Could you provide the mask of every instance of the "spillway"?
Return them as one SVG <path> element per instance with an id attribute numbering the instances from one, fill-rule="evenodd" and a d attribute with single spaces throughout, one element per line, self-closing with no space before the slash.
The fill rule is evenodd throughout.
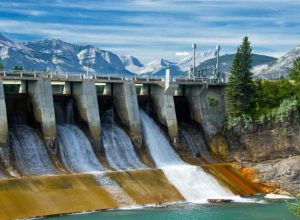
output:
<path id="1" fill-rule="evenodd" d="M 162 133 L 152 118 L 151 118 L 142 110 L 140 110 L 142 129 L 144 140 L 149 151 L 156 165 L 161 168 L 171 183 L 175 186 L 188 202 L 201 203 L 206 203 L 208 199 L 234 199 L 236 198 L 231 191 L 223 187 L 212 177 L 205 172 L 199 167 L 190 165 L 181 160 L 174 150 L 172 148 L 167 139 Z"/>
<path id="2" fill-rule="evenodd" d="M 101 120 L 102 128 L 102 136 L 103 144 L 105 151 L 106 157 L 109 163 L 114 169 L 119 170 L 140 169 L 144 169 L 148 167 L 141 162 L 136 153 L 133 145 L 129 137 L 124 130 L 114 123 L 113 115 L 113 111 L 109 109 L 104 115 Z"/>
<path id="3" fill-rule="evenodd" d="M 93 149 L 88 139 L 85 134 L 81 131 L 79 127 L 74 124 L 74 105 L 72 100 L 69 100 L 63 110 L 62 106 L 55 102 L 55 113 L 57 124 L 57 138 L 59 146 L 59 150 L 61 159 L 64 165 L 69 171 L 74 172 L 91 172 L 102 171 L 106 170 L 100 163 L 98 159 L 94 153 Z"/>
<path id="4" fill-rule="evenodd" d="M 62 124 L 57 126 L 58 136 L 59 149 L 61 158 L 64 165 L 69 171 L 76 172 L 89 172 L 102 171 L 106 170 L 100 163 L 94 153 L 91 145 L 89 141 L 85 135 L 77 126 L 70 124 Z"/>
<path id="5" fill-rule="evenodd" d="M 183 124 L 180 124 L 179 129 L 180 133 L 183 138 L 187 148 L 195 157 L 200 157 L 205 159 L 208 161 L 212 162 L 213 160 L 207 148 L 206 142 L 204 140 L 203 136 L 199 130 L 195 127 L 191 125 L 185 123 L 181 123 Z"/>
<path id="6" fill-rule="evenodd" d="M 57 172 L 48 155 L 47 151 L 42 142 L 37 134 L 34 129 L 26 125 L 14 125 L 10 126 L 9 133 L 11 144 L 14 152 L 16 164 L 20 172 L 24 175 L 48 175 L 57 173 Z"/>

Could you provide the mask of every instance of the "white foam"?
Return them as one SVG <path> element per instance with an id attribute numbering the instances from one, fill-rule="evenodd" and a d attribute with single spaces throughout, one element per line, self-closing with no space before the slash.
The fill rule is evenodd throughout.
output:
<path id="1" fill-rule="evenodd" d="M 270 199 L 296 199 L 294 197 L 286 195 L 274 194 L 271 193 L 271 194 L 264 195 L 266 196 L 263 198 Z"/>
<path id="2" fill-rule="evenodd" d="M 140 112 L 143 135 L 146 145 L 155 163 L 164 173 L 168 179 L 178 190 L 187 201 L 193 203 L 208 203 L 208 199 L 216 199 L 233 200 L 239 202 L 249 202 L 249 200 L 235 195 L 228 189 L 224 187 L 213 177 L 205 172 L 199 167 L 190 165 L 181 160 L 172 147 L 166 138 L 161 132 L 159 127 L 155 123 L 142 109 Z"/>

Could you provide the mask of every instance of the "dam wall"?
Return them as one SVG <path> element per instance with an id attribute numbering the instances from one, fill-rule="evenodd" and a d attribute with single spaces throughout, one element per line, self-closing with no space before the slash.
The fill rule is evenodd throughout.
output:
<path id="1" fill-rule="evenodd" d="M 10 84 L 13 82 L 20 84 L 19 93 L 28 93 L 30 97 L 34 114 L 34 118 L 40 126 L 48 147 L 53 148 L 56 136 L 56 126 L 53 102 L 53 94 L 70 95 L 74 98 L 80 117 L 84 122 L 88 129 L 88 135 L 96 152 L 102 151 L 100 114 L 101 108 L 99 100 L 100 96 L 111 99 L 116 112 L 123 125 L 127 128 L 134 145 L 139 148 L 142 146 L 142 140 L 140 119 L 136 85 L 140 88 L 139 95 L 149 97 L 151 101 L 158 120 L 162 124 L 167 128 L 167 133 L 175 147 L 178 142 L 178 123 L 177 114 L 174 102 L 174 97 L 185 97 L 189 106 L 189 117 L 200 124 L 204 131 L 206 138 L 210 141 L 222 130 L 225 117 L 224 90 L 225 84 L 191 81 L 176 81 L 168 78 L 168 81 L 142 80 L 140 81 L 112 78 L 102 81 L 92 78 L 71 78 L 57 79 L 37 77 L 31 79 L 23 79 L 3 81 Z M 1 144 L 3 145 L 5 141 L 7 118 L 5 111 L 2 111 L 1 116 L 3 123 L 1 134 Z M 96 87 L 101 84 L 103 90 L 100 95 Z M 5 108 L 5 104 L 2 100 L 2 108 Z"/>

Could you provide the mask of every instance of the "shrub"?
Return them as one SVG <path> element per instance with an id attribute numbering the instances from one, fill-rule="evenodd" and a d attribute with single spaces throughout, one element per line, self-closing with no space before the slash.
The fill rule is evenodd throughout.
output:
<path id="1" fill-rule="evenodd" d="M 219 104 L 219 100 L 217 98 L 213 97 L 208 97 L 208 101 L 209 107 L 214 108 L 218 106 Z"/>
<path id="2" fill-rule="evenodd" d="M 288 203 L 288 209 L 298 216 L 300 217 L 300 200 L 298 199 L 297 198 L 296 202 L 292 203 Z"/>

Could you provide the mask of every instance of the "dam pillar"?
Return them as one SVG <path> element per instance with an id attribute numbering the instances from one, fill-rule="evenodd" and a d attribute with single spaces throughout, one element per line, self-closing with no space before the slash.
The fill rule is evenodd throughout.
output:
<path id="1" fill-rule="evenodd" d="M 224 86 L 208 86 L 208 83 L 203 85 L 194 85 L 185 87 L 185 95 L 189 103 L 190 107 L 191 114 L 191 118 L 197 122 L 201 125 L 208 140 L 210 143 L 216 135 L 222 131 L 224 125 L 225 117 L 225 113 L 224 90 Z"/>
<path id="2" fill-rule="evenodd" d="M 113 103 L 118 115 L 122 122 L 129 130 L 131 138 L 135 146 L 136 146 L 141 149 L 142 143 L 142 139 L 140 119 L 139 110 L 135 85 L 131 82 L 125 82 L 123 83 L 118 83 L 113 85 Z"/>
<path id="3" fill-rule="evenodd" d="M 167 127 L 169 136 L 175 146 L 178 142 L 178 129 L 177 120 L 174 101 L 173 95 L 176 88 L 177 87 L 171 86 L 164 88 L 160 86 L 156 85 L 151 85 L 150 90 L 150 95 L 153 102 L 153 106 L 156 113 L 158 117 L 158 120 Z"/>
<path id="4" fill-rule="evenodd" d="M 0 157 L 5 167 L 9 167 L 9 153 L 8 134 L 8 128 L 7 115 L 5 99 L 4 89 L 2 80 L 0 78 L 0 121 L 1 125 L 0 130 Z"/>
<path id="5" fill-rule="evenodd" d="M 28 81 L 28 92 L 30 96 L 33 109 L 33 114 L 35 119 L 39 124 L 41 128 L 47 147 L 51 154 L 56 154 L 55 140 L 56 138 L 56 125 L 54 108 L 52 88 L 50 80 L 42 78 L 34 81 Z"/>
<path id="6" fill-rule="evenodd" d="M 80 82 L 72 82 L 72 93 L 76 101 L 77 107 L 79 113 L 81 118 L 83 119 L 86 124 L 88 128 L 90 138 L 94 149 L 96 153 L 102 151 L 101 144 L 101 127 L 99 109 L 97 97 L 96 87 L 93 81 L 87 79 Z"/>

